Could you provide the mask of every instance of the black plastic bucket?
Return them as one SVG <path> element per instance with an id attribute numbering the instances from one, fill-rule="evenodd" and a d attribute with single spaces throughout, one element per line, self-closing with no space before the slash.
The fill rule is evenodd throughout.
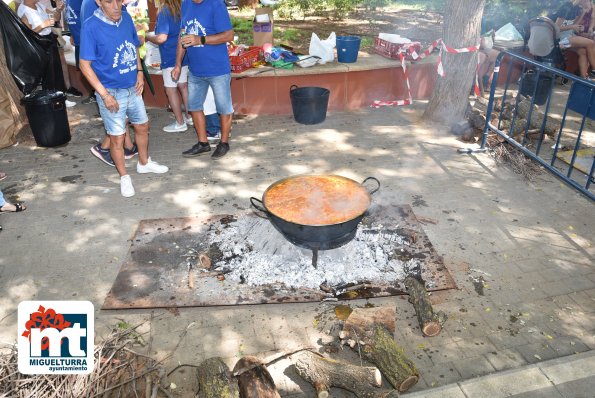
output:
<path id="1" fill-rule="evenodd" d="M 328 89 L 317 87 L 302 87 L 298 88 L 295 84 L 290 87 L 290 97 L 295 121 L 299 123 L 308 125 L 321 123 L 325 120 L 327 111 L 330 92 Z"/>
<path id="2" fill-rule="evenodd" d="M 539 76 L 539 82 L 537 78 L 537 73 L 531 70 L 525 72 L 521 78 L 520 87 L 520 93 L 525 96 L 533 96 L 535 91 L 534 103 L 537 105 L 542 105 L 546 103 L 551 86 L 552 80 L 552 76 L 542 73 Z"/>
<path id="3" fill-rule="evenodd" d="M 71 138 L 65 103 L 66 99 L 66 95 L 61 91 L 41 90 L 27 95 L 20 100 L 24 107 L 37 145 L 41 147 L 53 147 L 65 144 L 69 142 Z"/>

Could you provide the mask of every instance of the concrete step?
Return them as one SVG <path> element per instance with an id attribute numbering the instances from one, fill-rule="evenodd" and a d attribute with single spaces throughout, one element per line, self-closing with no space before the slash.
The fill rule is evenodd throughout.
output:
<path id="1" fill-rule="evenodd" d="M 514 369 L 495 373 L 451 384 L 434 389 L 402 395 L 408 398 L 468 398 L 483 397 L 498 398 L 502 397 L 531 398 L 595 398 L 595 351 L 592 350 Z"/>

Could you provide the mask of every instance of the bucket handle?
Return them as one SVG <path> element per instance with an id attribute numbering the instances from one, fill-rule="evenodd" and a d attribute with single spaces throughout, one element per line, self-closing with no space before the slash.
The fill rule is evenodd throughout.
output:
<path id="1" fill-rule="evenodd" d="M 52 107 L 53 111 L 57 111 L 62 110 L 64 109 L 65 103 L 61 101 L 55 101 Z"/>
<path id="2" fill-rule="evenodd" d="M 289 92 L 290 90 L 290 92 L 298 88 L 298 86 L 294 84 L 295 85 L 291 85 L 290 88 Z"/>
<path id="3" fill-rule="evenodd" d="M 269 214 L 269 211 L 265 209 L 263 202 L 260 200 L 254 197 L 250 197 L 250 201 L 252 206 L 261 212 L 265 213 L 268 217 Z"/>
<path id="4" fill-rule="evenodd" d="M 380 187 L 380 183 L 379 180 L 374 177 L 368 177 L 362 181 L 361 185 L 364 185 L 367 181 L 371 180 L 375 182 L 377 185 L 377 187 L 369 192 L 370 196 L 371 195 L 378 191 Z"/>

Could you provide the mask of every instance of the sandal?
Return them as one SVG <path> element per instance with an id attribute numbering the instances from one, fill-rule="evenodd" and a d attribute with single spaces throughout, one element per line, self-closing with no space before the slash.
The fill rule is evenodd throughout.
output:
<path id="1" fill-rule="evenodd" d="M 0 181 L 6 178 L 7 176 L 7 174 L 3 172 L 0 172 Z"/>
<path id="2" fill-rule="evenodd" d="M 18 203 L 14 204 L 15 210 L 6 210 L 2 209 L 7 205 L 11 205 L 8 203 L 7 202 L 4 206 L 0 207 L 0 212 L 21 212 L 27 209 L 26 208 L 26 207 L 20 203 Z"/>

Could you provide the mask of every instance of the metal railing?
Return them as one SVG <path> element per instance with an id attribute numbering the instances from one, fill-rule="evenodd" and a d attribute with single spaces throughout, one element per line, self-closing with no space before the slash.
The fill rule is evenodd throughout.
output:
<path id="1" fill-rule="evenodd" d="M 542 166 L 564 182 L 594 201 L 595 177 L 595 133 L 589 120 L 595 119 L 595 83 L 520 55 L 506 51 L 500 54 L 496 61 L 486 114 L 486 120 L 480 151 L 485 151 L 489 132 L 494 132 L 511 145 Z M 498 83 L 501 68 L 505 70 L 505 80 L 501 77 Z"/>

